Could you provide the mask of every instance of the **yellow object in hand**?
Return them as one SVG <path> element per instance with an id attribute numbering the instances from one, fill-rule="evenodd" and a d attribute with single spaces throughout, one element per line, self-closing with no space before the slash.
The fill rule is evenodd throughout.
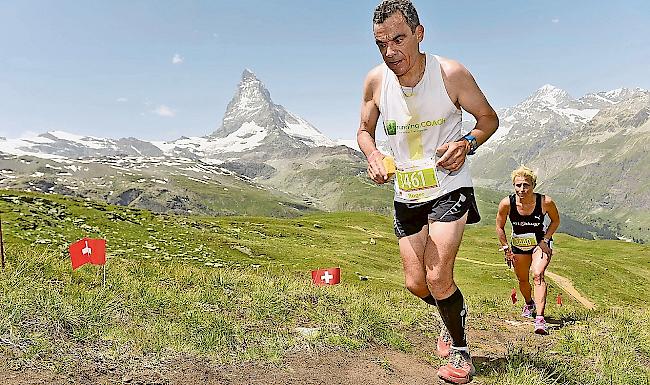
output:
<path id="1" fill-rule="evenodd" d="M 396 167 L 394 159 L 392 156 L 386 156 L 382 159 L 383 165 L 389 178 L 393 176 L 394 175 L 396 171 Z"/>

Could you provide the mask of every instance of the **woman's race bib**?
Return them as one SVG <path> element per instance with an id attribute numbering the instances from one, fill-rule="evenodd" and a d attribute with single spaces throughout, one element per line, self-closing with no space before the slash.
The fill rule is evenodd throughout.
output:
<path id="1" fill-rule="evenodd" d="M 518 234 L 513 233 L 511 238 L 511 242 L 512 246 L 516 247 L 521 250 L 528 251 L 534 249 L 538 244 L 536 236 L 534 233 Z"/>

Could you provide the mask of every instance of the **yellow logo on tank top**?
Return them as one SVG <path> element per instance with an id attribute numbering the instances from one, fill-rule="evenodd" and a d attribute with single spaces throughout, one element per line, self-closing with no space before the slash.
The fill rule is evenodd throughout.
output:
<path id="1" fill-rule="evenodd" d="M 400 134 L 404 135 L 405 143 L 408 148 L 408 156 L 410 160 L 420 160 L 424 158 L 425 149 L 423 143 L 423 133 L 433 127 L 441 126 L 446 123 L 446 118 L 441 118 L 434 120 L 428 120 L 422 119 L 418 113 L 413 100 L 405 99 L 407 107 L 411 115 L 406 124 L 400 125 L 394 120 L 385 120 L 384 127 L 386 134 L 390 136 Z"/>
<path id="2" fill-rule="evenodd" d="M 395 135 L 398 133 L 419 133 L 426 130 L 431 127 L 443 125 L 446 121 L 446 118 L 441 118 L 436 120 L 428 120 L 414 123 L 410 123 L 405 125 L 397 125 L 396 120 L 387 120 L 384 124 L 385 133 L 390 136 Z"/>

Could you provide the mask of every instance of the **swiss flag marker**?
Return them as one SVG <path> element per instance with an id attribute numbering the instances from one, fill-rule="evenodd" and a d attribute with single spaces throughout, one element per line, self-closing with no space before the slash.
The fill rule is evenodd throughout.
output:
<path id="1" fill-rule="evenodd" d="M 320 269 L 311 271 L 312 281 L 315 285 L 319 286 L 334 285 L 340 283 L 340 268 L 336 267 L 337 268 Z"/>
<path id="2" fill-rule="evenodd" d="M 517 293 L 515 288 L 513 288 L 511 292 L 511 299 L 513 304 L 515 304 L 517 301 Z"/>
<path id="3" fill-rule="evenodd" d="M 563 303 L 561 294 L 558 294 L 557 298 L 556 299 L 556 303 L 560 306 L 562 306 Z"/>
<path id="4" fill-rule="evenodd" d="M 69 246 L 69 251 L 73 270 L 87 263 L 98 265 L 105 265 L 106 261 L 106 257 L 105 253 L 106 247 L 106 240 L 100 239 L 83 238 L 83 239 L 73 243 Z"/>
<path id="5" fill-rule="evenodd" d="M 102 287 L 105 287 L 106 275 L 106 271 L 105 267 L 106 261 L 106 239 L 100 239 L 84 238 L 73 243 L 69 246 L 69 250 L 71 261 L 73 271 L 83 265 L 89 263 L 96 265 L 102 265 Z"/>

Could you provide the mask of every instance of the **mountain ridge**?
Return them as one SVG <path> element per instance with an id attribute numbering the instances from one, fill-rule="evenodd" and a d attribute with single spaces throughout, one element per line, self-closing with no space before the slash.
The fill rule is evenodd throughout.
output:
<path id="1" fill-rule="evenodd" d="M 365 158 L 347 141 L 347 148 L 328 138 L 308 122 L 273 102 L 270 92 L 251 70 L 244 70 L 241 79 L 217 129 L 202 137 L 182 137 L 172 141 L 145 141 L 134 138 L 110 139 L 76 135 L 61 131 L 50 131 L 35 137 L 18 139 L 0 139 L 0 152 L 9 153 L 16 158 L 5 157 L 0 175 L 0 187 L 25 188 L 40 186 L 47 191 L 60 186 L 61 191 L 74 194 L 73 187 L 89 193 L 113 186 L 121 187 L 127 198 L 144 190 L 133 184 L 140 179 L 149 180 L 148 171 L 136 170 L 140 177 L 124 174 L 141 162 L 166 164 L 165 172 L 185 179 L 178 186 L 203 184 L 192 180 L 202 178 L 201 174 L 189 175 L 184 169 L 202 170 L 203 165 L 227 170 L 246 185 L 245 190 L 252 192 L 261 188 L 286 193 L 281 204 L 310 206 L 320 210 L 371 210 L 390 214 L 391 186 L 375 186 L 367 182 Z M 576 99 L 560 88 L 545 84 L 516 106 L 499 110 L 502 126 L 492 138 L 470 160 L 476 185 L 501 190 L 510 190 L 507 174 L 521 164 L 531 164 L 540 174 L 540 188 L 549 188 L 548 193 L 558 194 L 572 205 L 571 213 L 587 224 L 593 217 L 582 213 L 592 213 L 606 201 L 614 208 L 628 209 L 626 202 L 593 196 L 584 201 L 571 188 L 573 181 L 563 177 L 573 169 L 592 164 L 599 169 L 580 176 L 587 181 L 590 175 L 602 175 L 598 156 L 583 149 L 599 140 L 602 146 L 618 145 L 617 138 L 645 132 L 650 109 L 645 98 L 650 93 L 642 89 L 619 89 L 588 94 Z M 62 162 L 95 161 L 100 165 L 112 157 L 131 159 L 120 176 L 110 172 L 84 187 L 84 180 L 74 180 L 74 170 L 61 171 L 51 175 L 46 167 L 18 178 L 21 158 L 30 156 Z M 150 204 L 158 210 L 185 207 L 180 202 L 190 202 L 198 196 L 173 189 L 173 198 L 154 188 L 160 200 Z M 623 229 L 620 224 L 598 221 L 595 226 Z M 105 179 L 110 177 L 125 179 L 118 184 Z M 175 164 L 178 159 L 183 159 L 193 166 Z M 590 138 L 586 143 L 578 140 L 581 135 Z M 546 154 L 554 154 L 552 160 L 544 161 Z M 91 193 L 110 200 L 105 193 Z M 143 201 L 124 198 L 131 204 Z M 562 183 L 551 183 L 546 178 L 556 179 Z M 584 185 L 594 190 L 593 182 Z M 206 183 L 229 183 L 213 180 Z M 636 177 L 645 176 L 643 169 Z M 599 135 L 589 135 L 598 129 Z"/>

